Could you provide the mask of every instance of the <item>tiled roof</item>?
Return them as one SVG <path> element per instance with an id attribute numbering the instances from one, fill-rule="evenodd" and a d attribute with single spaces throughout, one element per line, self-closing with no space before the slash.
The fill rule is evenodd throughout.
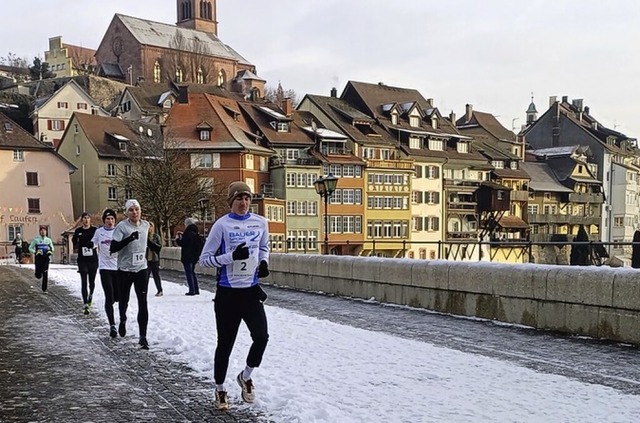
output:
<path id="1" fill-rule="evenodd" d="M 270 123 L 276 120 L 263 112 L 257 109 L 257 105 L 249 102 L 238 102 L 239 107 L 247 116 L 254 132 L 259 130 L 263 134 L 263 138 L 271 147 L 288 145 L 293 146 L 314 146 L 314 141 L 308 135 L 301 130 L 299 126 L 290 121 L 290 132 L 279 132 Z M 279 113 L 284 113 L 281 109 Z"/>
<path id="2" fill-rule="evenodd" d="M 120 14 L 115 15 L 127 28 L 131 33 L 141 44 L 151 46 L 166 48 L 176 48 L 173 46 L 175 36 L 179 33 L 187 43 L 192 43 L 192 40 L 197 40 L 202 45 L 201 54 L 206 51 L 206 55 L 236 61 L 244 65 L 253 65 L 231 48 L 223 43 L 217 36 L 212 33 L 192 29 L 177 27 L 178 26 L 133 17 Z"/>
<path id="3" fill-rule="evenodd" d="M 559 182 L 555 174 L 547 163 L 541 163 L 525 162 L 521 164 L 522 168 L 530 177 L 529 188 L 535 191 L 542 192 L 562 192 L 569 193 L 574 191 L 566 187 Z"/>
<path id="4" fill-rule="evenodd" d="M 376 145 L 393 146 L 397 145 L 397 141 L 383 128 L 374 123 L 369 126 L 364 125 L 361 127 L 369 132 L 365 133 L 353 124 L 354 119 L 359 122 L 374 122 L 373 118 L 357 110 L 344 100 L 333 97 L 314 95 L 305 96 L 318 107 L 348 136 L 356 142 L 362 145 Z"/>
<path id="5" fill-rule="evenodd" d="M 161 95 L 167 92 L 173 92 L 166 83 L 158 83 L 142 82 L 135 86 L 130 86 L 126 88 L 134 98 L 143 111 L 148 112 L 158 112 L 162 111 L 162 106 L 157 103 Z"/>
<path id="6" fill-rule="evenodd" d="M 165 123 L 165 133 L 169 142 L 177 148 L 186 149 L 214 150 L 221 151 L 240 151 L 247 150 L 264 154 L 271 154 L 272 151 L 257 144 L 257 138 L 243 115 L 238 115 L 228 110 L 239 109 L 238 103 L 232 99 L 200 93 L 196 94 L 188 93 L 188 103 L 174 103 Z M 196 126 L 205 120 L 212 126 L 210 141 L 200 141 Z"/>
<path id="7" fill-rule="evenodd" d="M 157 150 L 157 145 L 161 136 L 157 127 L 150 137 L 146 136 L 149 124 L 142 124 L 144 129 L 143 132 L 146 135 L 141 137 L 135 127 L 136 123 L 132 122 L 128 122 L 114 117 L 93 115 L 85 113 L 74 113 L 72 119 L 76 121 L 95 149 L 99 157 L 105 157 L 126 158 L 130 157 L 131 146 L 140 146 L 144 141 L 145 151 L 149 151 L 150 145 L 155 145 Z M 121 137 L 128 140 L 131 144 L 126 151 L 121 151 L 118 145 Z M 65 131 L 65 135 L 71 130 L 72 125 L 69 125 Z M 66 138 L 63 134 L 62 141 L 64 144 Z"/>
<path id="8" fill-rule="evenodd" d="M 4 114 L 0 112 L 0 149 L 16 149 L 53 150 L 49 145 L 41 142 L 31 134 L 24 129 L 18 124 Z"/>
<path id="9" fill-rule="evenodd" d="M 516 142 L 516 135 L 504 127 L 492 114 L 483 112 L 476 111 L 474 110 L 470 121 L 466 121 L 466 117 L 464 116 L 457 120 L 456 125 L 462 133 L 478 133 L 476 125 L 483 129 L 498 140 L 503 141 Z M 464 127 L 468 125 L 468 129 Z"/>

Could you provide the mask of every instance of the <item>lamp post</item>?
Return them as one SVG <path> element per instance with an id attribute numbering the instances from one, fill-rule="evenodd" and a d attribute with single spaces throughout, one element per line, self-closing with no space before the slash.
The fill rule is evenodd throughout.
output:
<path id="1" fill-rule="evenodd" d="M 314 186 L 317 192 L 324 201 L 325 209 L 324 232 L 324 255 L 329 254 L 329 246 L 328 241 L 329 225 L 328 202 L 329 197 L 334 193 L 338 180 L 336 176 L 331 174 L 320 178 L 314 182 Z"/>
<path id="2" fill-rule="evenodd" d="M 209 199 L 205 198 L 198 199 L 198 203 L 200 208 L 202 221 L 203 221 L 203 236 L 206 236 L 206 214 L 205 214 L 208 208 L 209 204 Z"/>

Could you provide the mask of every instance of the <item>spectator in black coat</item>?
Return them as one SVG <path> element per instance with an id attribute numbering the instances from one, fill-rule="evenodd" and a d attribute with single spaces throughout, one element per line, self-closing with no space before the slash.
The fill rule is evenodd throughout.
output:
<path id="1" fill-rule="evenodd" d="M 184 268 L 189 290 L 185 295 L 199 295 L 199 287 L 197 277 L 195 271 L 195 267 L 198 262 L 204 243 L 202 238 L 198 232 L 195 219 L 191 218 L 187 218 L 184 223 L 185 227 L 184 233 L 178 232 L 176 240 L 176 244 L 181 247 L 181 261 Z"/>
<path id="2" fill-rule="evenodd" d="M 632 264 L 631 264 L 633 268 L 640 268 L 640 230 L 636 230 L 634 233 L 633 240 L 634 244 L 632 247 Z M 639 243 L 637 244 L 634 243 Z"/>

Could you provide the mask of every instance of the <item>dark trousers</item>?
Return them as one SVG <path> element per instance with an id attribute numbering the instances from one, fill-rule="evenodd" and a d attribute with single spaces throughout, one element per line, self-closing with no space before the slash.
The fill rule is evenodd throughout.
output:
<path id="1" fill-rule="evenodd" d="M 95 280 L 98 268 L 98 261 L 92 261 L 84 262 L 80 261 L 82 262 L 78 262 L 78 270 L 80 274 L 81 278 L 81 290 L 83 302 L 85 304 L 89 303 L 89 298 L 92 297 L 93 293 L 95 289 Z"/>
<path id="2" fill-rule="evenodd" d="M 250 333 L 253 342 L 250 348 L 246 361 L 247 367 L 259 367 L 269 339 L 266 315 L 260 297 L 263 290 L 257 285 L 250 288 L 235 288 L 217 287 L 214 306 L 217 332 L 217 345 L 214 358 L 214 379 L 216 384 L 223 384 L 226 378 L 229 362 L 229 358 L 232 351 L 241 322 L 244 321 Z"/>
<path id="3" fill-rule="evenodd" d="M 148 271 L 147 278 L 150 278 L 151 275 L 153 275 L 154 282 L 157 290 L 158 292 L 162 292 L 163 291 L 159 271 L 159 261 L 147 261 L 147 266 Z"/>
<path id="4" fill-rule="evenodd" d="M 199 294 L 199 287 L 197 277 L 195 271 L 196 263 L 186 262 L 182 262 L 184 269 L 187 282 L 190 294 Z"/>
<path id="5" fill-rule="evenodd" d="M 138 312 L 137 319 L 139 326 L 141 338 L 146 338 L 148 319 L 147 294 L 148 286 L 148 279 L 147 268 L 137 272 L 131 272 L 118 270 L 119 298 L 119 306 L 120 322 L 122 323 L 127 321 L 126 313 L 130 296 L 130 289 L 133 284 L 138 303 Z"/>
<path id="6" fill-rule="evenodd" d="M 16 259 L 17 263 L 21 263 L 22 255 L 22 250 L 20 249 L 16 249 L 15 251 Z"/>
<path id="7" fill-rule="evenodd" d="M 105 294 L 105 303 L 104 308 L 110 325 L 115 325 L 114 313 L 113 306 L 114 302 L 118 301 L 118 278 L 117 280 L 118 272 L 115 270 L 106 270 L 102 269 L 100 272 L 101 283 Z"/>
<path id="8" fill-rule="evenodd" d="M 41 287 L 43 292 L 46 292 L 48 287 L 48 271 L 50 259 L 50 256 L 45 254 L 35 254 L 35 277 L 38 279 L 42 278 L 42 283 Z"/>

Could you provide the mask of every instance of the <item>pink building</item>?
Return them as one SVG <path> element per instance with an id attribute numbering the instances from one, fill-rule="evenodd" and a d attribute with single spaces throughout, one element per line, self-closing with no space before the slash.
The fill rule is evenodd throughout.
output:
<path id="1" fill-rule="evenodd" d="M 41 225 L 48 227 L 48 233 L 56 245 L 56 251 L 53 262 L 59 262 L 65 252 L 61 245 L 57 245 L 62 242 L 62 233 L 73 223 L 73 211 L 70 184 L 70 173 L 75 172 L 75 167 L 59 155 L 54 149 L 38 140 L 12 120 L 0 112 L 0 187 L 0 258 L 10 256 L 14 250 L 12 242 L 17 233 L 21 233 L 24 240 L 30 241 L 36 236 Z"/>

